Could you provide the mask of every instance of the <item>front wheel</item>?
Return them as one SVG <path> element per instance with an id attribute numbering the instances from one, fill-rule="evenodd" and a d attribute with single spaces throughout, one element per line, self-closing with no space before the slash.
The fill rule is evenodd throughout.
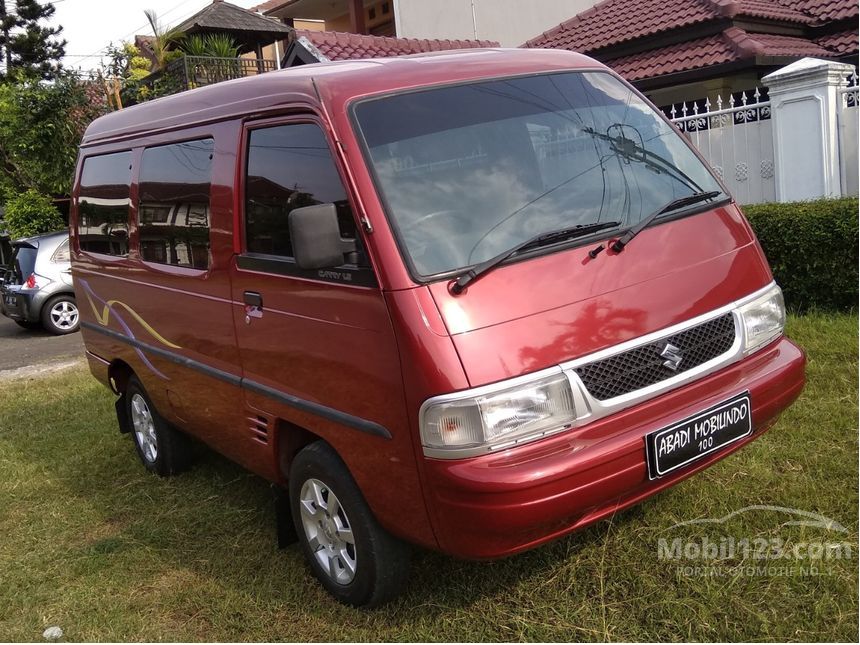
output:
<path id="1" fill-rule="evenodd" d="M 340 601 L 353 606 L 373 607 L 385 603 L 399 594 L 408 578 L 409 566 L 409 548 L 389 534 L 378 524 L 346 467 L 332 448 L 320 441 L 305 447 L 295 458 L 291 466 L 289 487 L 292 514 L 301 546 L 314 574 L 331 594 Z"/>

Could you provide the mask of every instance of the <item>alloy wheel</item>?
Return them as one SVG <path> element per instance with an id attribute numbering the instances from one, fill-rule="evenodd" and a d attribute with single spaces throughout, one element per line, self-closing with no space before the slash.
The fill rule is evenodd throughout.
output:
<path id="1" fill-rule="evenodd" d="M 132 422 L 135 439 L 145 460 L 150 463 L 154 463 L 158 456 L 158 445 L 154 421 L 150 410 L 145 400 L 138 392 L 132 395 L 131 404 L 131 410 Z"/>
<path id="2" fill-rule="evenodd" d="M 320 480 L 310 478 L 302 485 L 299 501 L 302 525 L 313 555 L 327 576 L 339 584 L 347 585 L 354 579 L 357 566 L 355 540 L 351 525 L 344 509 L 334 492 Z"/>
<path id="3" fill-rule="evenodd" d="M 78 322 L 79 313 L 75 303 L 65 300 L 57 301 L 51 308 L 50 313 L 50 318 L 53 324 L 56 328 L 64 331 L 75 328 Z"/>

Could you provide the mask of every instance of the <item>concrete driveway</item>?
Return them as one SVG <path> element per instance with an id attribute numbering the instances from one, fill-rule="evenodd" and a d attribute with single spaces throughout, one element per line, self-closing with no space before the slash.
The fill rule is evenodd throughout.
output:
<path id="1" fill-rule="evenodd" d="M 54 336 L 41 330 L 34 331 L 23 329 L 5 316 L 0 315 L 0 376 L 7 372 L 47 364 L 65 363 L 77 359 L 84 360 L 84 346 L 79 332 L 64 336 Z"/>

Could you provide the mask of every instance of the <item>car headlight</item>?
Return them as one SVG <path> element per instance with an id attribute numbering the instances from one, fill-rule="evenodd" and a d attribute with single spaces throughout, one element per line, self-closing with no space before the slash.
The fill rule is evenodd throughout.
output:
<path id="1" fill-rule="evenodd" d="M 749 354 L 783 334 L 786 316 L 782 290 L 775 284 L 771 289 L 755 300 L 742 306 L 738 309 L 744 330 L 744 353 Z"/>
<path id="2" fill-rule="evenodd" d="M 421 435 L 424 448 L 433 451 L 450 451 L 462 454 L 463 449 L 488 450 L 539 437 L 549 432 L 562 429 L 572 424 L 575 418 L 573 395 L 567 376 L 560 372 L 546 377 L 508 387 L 480 388 L 474 391 L 431 399 L 422 406 L 421 419 Z"/>

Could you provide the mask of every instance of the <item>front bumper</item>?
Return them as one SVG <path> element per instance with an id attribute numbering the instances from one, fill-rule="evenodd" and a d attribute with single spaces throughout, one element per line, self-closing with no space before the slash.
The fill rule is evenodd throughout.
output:
<path id="1" fill-rule="evenodd" d="M 687 385 L 574 430 L 502 453 L 459 460 L 425 459 L 430 509 L 438 542 L 443 551 L 463 558 L 484 559 L 501 557 L 532 548 L 583 527 L 642 500 L 686 478 L 730 454 L 762 434 L 799 395 L 805 383 L 805 358 L 801 349 L 783 337 L 756 354 Z M 645 456 L 644 435 L 681 420 L 745 390 L 750 391 L 754 432 L 749 436 L 662 478 L 649 481 Z"/>

